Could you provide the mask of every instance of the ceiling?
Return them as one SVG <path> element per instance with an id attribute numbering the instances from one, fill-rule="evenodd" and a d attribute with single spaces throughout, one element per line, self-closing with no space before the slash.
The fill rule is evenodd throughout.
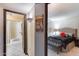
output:
<path id="1" fill-rule="evenodd" d="M 35 4 L 31 3 L 0 3 L 0 6 L 11 9 L 21 11 L 24 13 L 30 12 L 29 11 L 33 6 Z"/>
<path id="2" fill-rule="evenodd" d="M 53 4 L 49 4 L 48 7 L 48 17 L 51 18 L 56 17 L 65 16 L 71 14 L 79 14 L 79 3 L 51 3 Z"/>

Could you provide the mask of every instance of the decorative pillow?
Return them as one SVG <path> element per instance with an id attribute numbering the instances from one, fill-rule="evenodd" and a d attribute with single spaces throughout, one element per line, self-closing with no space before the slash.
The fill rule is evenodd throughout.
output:
<path id="1" fill-rule="evenodd" d="M 64 32 L 60 32 L 60 36 L 62 37 L 66 37 L 66 33 Z"/>

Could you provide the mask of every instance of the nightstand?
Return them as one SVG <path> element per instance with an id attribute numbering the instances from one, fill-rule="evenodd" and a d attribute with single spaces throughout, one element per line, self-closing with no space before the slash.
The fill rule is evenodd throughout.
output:
<path id="1" fill-rule="evenodd" d="M 75 44 L 78 48 L 79 46 L 79 39 L 76 39 L 75 42 Z"/>

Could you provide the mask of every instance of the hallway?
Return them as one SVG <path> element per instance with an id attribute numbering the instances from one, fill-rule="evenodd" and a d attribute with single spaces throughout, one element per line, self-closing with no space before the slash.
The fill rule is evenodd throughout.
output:
<path id="1" fill-rule="evenodd" d="M 8 50 L 7 55 L 10 56 L 26 56 L 23 51 L 23 49 L 21 45 L 21 42 L 17 41 L 18 42 L 15 42 L 12 44 L 7 45 L 7 49 L 8 47 L 7 52 Z"/>

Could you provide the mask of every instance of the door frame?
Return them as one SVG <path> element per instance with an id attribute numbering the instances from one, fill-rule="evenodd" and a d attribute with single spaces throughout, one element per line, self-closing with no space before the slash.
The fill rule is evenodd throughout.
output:
<path id="1" fill-rule="evenodd" d="M 47 34 L 48 28 L 48 4 L 51 4 L 49 3 L 45 3 L 45 28 L 44 39 L 45 37 L 44 42 L 44 47 L 45 45 L 44 50 L 45 54 L 44 52 L 45 56 L 48 56 L 48 50 L 47 52 L 48 48 L 47 45 L 48 47 L 47 42 L 47 36 L 48 32 Z"/>
<path id="2" fill-rule="evenodd" d="M 27 51 L 27 33 L 26 35 L 27 31 L 26 33 L 27 29 L 26 30 L 25 28 L 27 28 L 27 24 L 25 24 L 26 22 L 26 14 L 14 11 L 5 9 L 3 9 L 3 21 L 4 19 L 3 24 L 4 24 L 3 31 L 3 55 L 6 56 L 6 12 L 10 12 L 18 14 L 24 15 L 24 32 L 24 36 L 23 34 L 24 40 L 23 39 L 24 43 L 24 53 L 27 54 L 28 54 Z"/>

